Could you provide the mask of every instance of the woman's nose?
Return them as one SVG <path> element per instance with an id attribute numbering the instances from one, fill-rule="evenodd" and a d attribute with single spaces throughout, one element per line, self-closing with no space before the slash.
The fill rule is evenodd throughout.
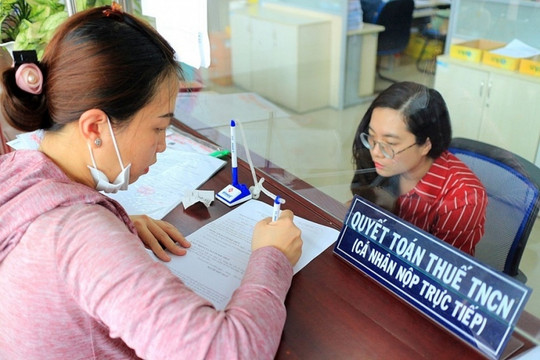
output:
<path id="1" fill-rule="evenodd" d="M 384 154 L 382 153 L 380 144 L 377 142 L 375 142 L 371 149 L 371 151 L 372 157 L 376 157 L 381 158 L 379 157 L 384 157 Z"/>
<path id="2" fill-rule="evenodd" d="M 157 152 L 164 152 L 166 149 L 166 135 L 164 130 L 163 134 L 164 135 L 160 137 L 160 140 L 157 147 Z"/>

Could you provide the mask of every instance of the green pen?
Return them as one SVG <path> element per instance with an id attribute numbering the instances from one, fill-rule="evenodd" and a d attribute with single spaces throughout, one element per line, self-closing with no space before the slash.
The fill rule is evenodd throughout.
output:
<path id="1" fill-rule="evenodd" d="M 209 154 L 210 156 L 220 158 L 224 157 L 230 154 L 230 151 L 225 149 L 223 150 L 221 150 L 215 151 Z"/>

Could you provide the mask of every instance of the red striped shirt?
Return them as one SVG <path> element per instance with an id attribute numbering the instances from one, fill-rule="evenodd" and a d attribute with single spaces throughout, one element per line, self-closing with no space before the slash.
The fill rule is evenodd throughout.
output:
<path id="1" fill-rule="evenodd" d="M 400 196 L 397 201 L 396 212 L 399 217 L 409 222 L 469 254 L 474 255 L 475 246 L 480 240 L 484 233 L 484 229 L 487 200 L 487 195 L 481 182 L 467 166 L 447 150 L 435 161 L 429 170 L 414 188 L 406 194 Z"/>

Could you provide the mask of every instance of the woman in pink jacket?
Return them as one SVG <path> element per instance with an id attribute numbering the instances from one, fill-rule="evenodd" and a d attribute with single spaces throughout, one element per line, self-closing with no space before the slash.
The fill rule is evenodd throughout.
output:
<path id="1" fill-rule="evenodd" d="M 284 300 L 292 279 L 292 267 L 300 257 L 302 243 L 299 229 L 294 226 L 292 212 L 285 210 L 277 222 L 261 221 L 254 229 L 251 255 L 244 279 L 225 309 L 219 312 L 206 300 L 197 295 L 162 264 L 154 261 L 147 254 L 141 238 L 164 259 L 158 241 L 175 253 L 183 255 L 189 244 L 172 225 L 142 217 L 133 222 L 119 204 L 97 191 L 114 192 L 137 180 L 156 160 L 156 154 L 165 150 L 165 131 L 172 117 L 181 75 L 172 48 L 151 28 L 113 5 L 77 13 L 61 25 L 39 63 L 33 53 L 16 53 L 14 67 L 4 72 L 2 108 L 10 124 L 21 130 L 46 129 L 39 151 L 16 151 L 0 157 L 0 359 L 117 359 L 136 358 L 189 359 L 212 358 L 272 358 L 277 350 L 286 315 Z"/>

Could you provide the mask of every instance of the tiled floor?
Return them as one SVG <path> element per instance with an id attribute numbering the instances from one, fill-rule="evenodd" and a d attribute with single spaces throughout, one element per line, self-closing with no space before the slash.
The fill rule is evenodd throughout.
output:
<path id="1" fill-rule="evenodd" d="M 351 198 L 349 185 L 353 170 L 351 158 L 351 148 L 355 130 L 369 103 L 366 103 L 340 110 L 329 108 L 283 118 L 247 123 L 244 126 L 248 139 L 258 139 L 249 143 L 249 148 L 300 178 L 317 187 L 343 203 Z M 527 285 L 534 289 L 525 309 L 540 317 L 540 260 L 540 221 L 537 220 L 521 262 L 521 269 L 528 277 Z M 418 72 L 413 61 L 404 57 L 395 61 L 391 69 L 383 72 L 395 79 L 419 82 L 431 87 L 433 86 L 433 75 Z M 210 90 L 218 92 L 243 91 L 235 88 L 219 88 L 210 86 Z M 381 90 L 391 84 L 377 78 L 376 89 Z M 224 132 L 229 130 L 224 128 Z"/>

